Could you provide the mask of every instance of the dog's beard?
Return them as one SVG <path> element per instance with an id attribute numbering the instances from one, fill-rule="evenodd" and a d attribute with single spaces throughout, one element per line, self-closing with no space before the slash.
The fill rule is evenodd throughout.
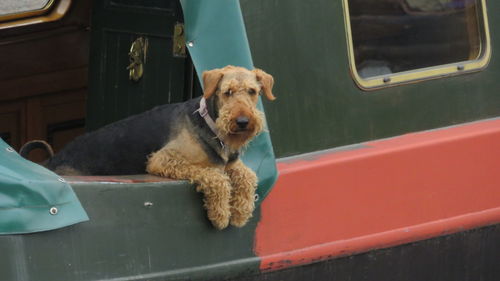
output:
<path id="1" fill-rule="evenodd" d="M 215 122 L 218 132 L 218 138 L 222 140 L 230 149 L 235 150 L 239 150 L 247 145 L 250 141 L 253 138 L 260 133 L 263 129 L 263 119 L 264 114 L 260 111 L 254 108 L 252 108 L 250 116 L 248 116 L 250 121 L 248 127 L 244 129 L 240 129 L 234 121 L 234 116 L 232 116 L 229 106 L 220 108 L 218 117 Z"/>

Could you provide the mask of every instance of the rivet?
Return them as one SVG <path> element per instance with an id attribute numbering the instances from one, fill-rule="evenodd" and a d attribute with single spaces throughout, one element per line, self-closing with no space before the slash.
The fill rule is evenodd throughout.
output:
<path id="1" fill-rule="evenodd" d="M 65 181 L 66 183 L 65 179 L 64 179 L 60 177 L 58 179 L 59 181 L 64 183 Z"/>
<path id="2" fill-rule="evenodd" d="M 58 209 L 55 207 L 51 207 L 49 211 L 50 214 L 52 215 L 56 215 L 58 213 Z"/>
<path id="3" fill-rule="evenodd" d="M 462 65 L 458 65 L 457 68 L 458 71 L 462 71 L 466 68 Z"/>
<path id="4" fill-rule="evenodd" d="M 258 201 L 259 199 L 259 195 L 257 194 L 255 194 L 254 199 L 254 201 Z"/>
<path id="5" fill-rule="evenodd" d="M 191 41 L 187 42 L 187 44 L 188 47 L 193 47 L 194 45 L 195 44 Z"/>
<path id="6" fill-rule="evenodd" d="M 391 79 L 390 77 L 387 77 L 383 78 L 383 80 L 384 83 L 388 83 L 392 80 Z"/>
<path id="7" fill-rule="evenodd" d="M 14 150 L 10 147 L 8 147 L 7 146 L 6 151 L 10 152 L 14 152 Z"/>
<path id="8" fill-rule="evenodd" d="M 148 201 L 149 202 L 144 202 L 144 206 L 147 207 L 152 207 L 153 205 L 153 203 Z"/>

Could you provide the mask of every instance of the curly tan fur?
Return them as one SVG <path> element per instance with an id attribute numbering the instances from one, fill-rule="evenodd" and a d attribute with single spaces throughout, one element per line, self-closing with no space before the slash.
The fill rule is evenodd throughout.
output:
<path id="1" fill-rule="evenodd" d="M 230 106 L 223 106 L 219 111 L 219 117 L 216 121 L 216 126 L 219 133 L 218 137 L 227 145 L 233 150 L 238 150 L 247 145 L 250 140 L 257 135 L 263 130 L 263 113 L 255 108 L 247 105 L 249 109 L 247 115 L 250 116 L 252 121 L 249 126 L 249 130 L 244 132 L 238 132 L 234 124 L 233 120 L 237 114 L 232 114 L 233 108 Z"/>
<path id="2" fill-rule="evenodd" d="M 246 223 L 252 216 L 253 211 L 255 207 L 255 193 L 257 186 L 257 177 L 255 173 L 241 162 L 241 160 L 237 160 L 234 164 L 228 167 L 226 171 L 233 187 L 231 194 L 231 199 L 230 203 L 231 207 L 231 224 L 234 226 L 240 227 L 246 224 Z"/>

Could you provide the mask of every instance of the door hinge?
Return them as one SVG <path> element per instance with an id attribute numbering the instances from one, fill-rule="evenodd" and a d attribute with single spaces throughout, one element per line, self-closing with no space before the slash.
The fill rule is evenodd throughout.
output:
<path id="1" fill-rule="evenodd" d="M 184 24 L 182 23 L 176 23 L 174 27 L 173 42 L 173 56 L 176 57 L 185 58 L 186 56 L 185 34 L 184 29 Z"/>

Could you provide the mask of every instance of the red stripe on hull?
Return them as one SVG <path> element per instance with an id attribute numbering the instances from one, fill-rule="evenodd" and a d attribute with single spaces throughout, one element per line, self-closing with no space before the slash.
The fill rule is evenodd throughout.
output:
<path id="1" fill-rule="evenodd" d="M 271 270 L 374 249 L 391 246 L 476 227 L 500 222 L 500 120 L 490 120 L 438 130 L 411 134 L 389 139 L 365 143 L 362 149 L 326 153 L 306 160 L 291 160 L 277 164 L 280 176 L 274 188 L 262 205 L 262 217 L 256 231 L 255 252 L 262 258 L 261 270 Z"/>

